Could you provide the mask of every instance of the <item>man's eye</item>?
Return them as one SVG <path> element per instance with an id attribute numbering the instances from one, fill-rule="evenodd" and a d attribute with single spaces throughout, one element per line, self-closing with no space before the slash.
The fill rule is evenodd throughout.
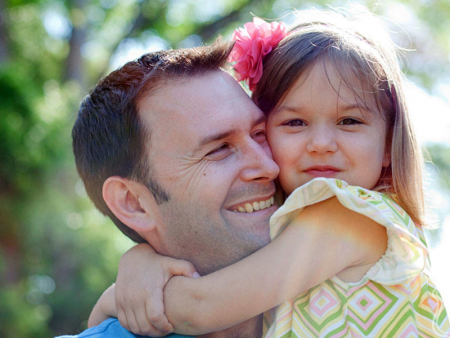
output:
<path id="1" fill-rule="evenodd" d="M 253 139 L 260 144 L 264 143 L 266 140 L 266 135 L 264 131 L 260 131 L 258 132 L 253 135 Z"/>
<path id="2" fill-rule="evenodd" d="M 222 144 L 222 145 L 206 154 L 205 158 L 206 157 L 211 160 L 215 161 L 220 160 L 228 156 L 231 151 L 231 150 L 228 144 Z"/>
<path id="3" fill-rule="evenodd" d="M 361 124 L 363 123 L 358 120 L 353 118 L 345 118 L 339 122 L 339 125 L 356 125 Z"/>
<path id="4" fill-rule="evenodd" d="M 287 121 L 284 125 L 292 127 L 305 126 L 306 126 L 306 123 L 303 121 L 298 119 L 294 119 L 294 120 Z"/>

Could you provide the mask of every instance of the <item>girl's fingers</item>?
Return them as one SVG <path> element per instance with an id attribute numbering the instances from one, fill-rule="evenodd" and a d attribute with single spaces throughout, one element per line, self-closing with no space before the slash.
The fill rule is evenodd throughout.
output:
<path id="1" fill-rule="evenodd" d="M 128 322 L 126 314 L 122 307 L 121 308 L 118 304 L 117 309 L 118 315 L 118 319 L 122 327 L 123 327 L 129 331 L 131 331 L 131 329 Z"/>
<path id="2" fill-rule="evenodd" d="M 152 324 L 149 320 L 145 315 L 145 309 L 140 309 L 139 311 L 135 311 L 135 319 L 139 326 L 139 330 L 138 334 L 143 335 L 155 337 L 162 337 L 169 333 L 169 332 L 164 333 Z"/>
<path id="3" fill-rule="evenodd" d="M 198 277 L 200 276 L 197 272 L 193 264 L 190 262 L 183 260 L 172 260 L 170 268 L 170 272 L 174 275 L 182 275 L 188 277 Z"/>
<path id="4" fill-rule="evenodd" d="M 136 318 L 135 313 L 132 311 L 130 311 L 126 313 L 126 316 L 129 328 L 126 329 L 136 334 L 140 334 L 140 330 L 139 325 Z"/>
<path id="5" fill-rule="evenodd" d="M 146 301 L 146 309 L 145 309 L 149 322 L 160 331 L 166 334 L 173 332 L 174 328 L 165 315 L 164 310 L 163 297 L 162 292 L 159 297 L 158 296 L 159 301 L 155 301 L 151 303 Z"/>

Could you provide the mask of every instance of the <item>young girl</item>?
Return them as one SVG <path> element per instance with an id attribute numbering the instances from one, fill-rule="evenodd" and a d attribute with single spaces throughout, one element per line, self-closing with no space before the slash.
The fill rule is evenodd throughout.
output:
<path id="1" fill-rule="evenodd" d="M 278 23 L 267 24 L 258 18 L 234 34 L 236 44 L 231 56 L 239 80 L 246 80 L 254 101 L 267 115 L 267 135 L 274 157 L 280 168 L 279 182 L 288 199 L 272 217 L 270 224 L 273 242 L 254 254 L 231 266 L 201 278 L 174 277 L 166 285 L 164 292 L 173 294 L 179 305 L 174 307 L 166 303 L 166 314 L 177 332 L 188 334 L 211 332 L 232 326 L 276 306 L 265 315 L 266 337 L 340 337 L 344 336 L 397 337 L 409 336 L 444 337 L 450 334 L 450 326 L 441 297 L 429 277 L 427 249 L 422 229 L 425 224 L 421 175 L 422 157 L 409 120 L 402 84 L 403 79 L 393 45 L 389 39 L 367 14 L 351 20 L 340 13 L 303 11 L 299 23 L 288 32 Z M 340 217 L 338 203 L 377 222 L 375 226 L 363 227 L 359 224 L 348 224 L 340 228 L 309 225 L 322 223 L 316 209 L 317 204 Z M 129 260 L 145 262 L 138 252 Z"/>

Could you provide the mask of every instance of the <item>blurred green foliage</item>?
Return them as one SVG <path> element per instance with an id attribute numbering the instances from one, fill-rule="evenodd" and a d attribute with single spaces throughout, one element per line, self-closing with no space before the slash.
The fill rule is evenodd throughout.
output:
<path id="1" fill-rule="evenodd" d="M 119 256 L 133 244 L 121 234 L 114 225 L 93 208 L 75 171 L 71 149 L 71 130 L 80 100 L 97 81 L 129 56 L 128 51 L 135 49 L 146 51 L 153 49 L 189 47 L 211 42 L 219 33 L 228 38 L 234 29 L 251 19 L 253 14 L 266 18 L 282 18 L 293 8 L 321 7 L 330 4 L 336 6 L 345 5 L 346 1 L 234 0 L 199 1 L 189 0 L 123 0 L 0 0 L 0 246 L 0 336 L 5 338 L 46 337 L 66 333 L 75 333 L 85 329 L 89 312 L 98 297 L 115 279 Z M 405 23 L 409 36 L 397 29 L 397 42 L 418 51 L 407 56 L 408 74 L 416 83 L 439 96 L 439 88 L 450 76 L 448 61 L 450 50 L 450 3 L 446 0 L 410 1 L 403 0 L 375 1 L 361 1 L 383 16 L 406 8 L 410 20 Z M 450 157 L 449 144 L 434 144 L 428 149 L 440 172 L 442 186 L 450 190 Z"/>

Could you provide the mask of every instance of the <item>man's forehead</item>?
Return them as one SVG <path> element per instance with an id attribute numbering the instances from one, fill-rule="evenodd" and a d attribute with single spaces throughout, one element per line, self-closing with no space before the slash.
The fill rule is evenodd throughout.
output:
<path id="1" fill-rule="evenodd" d="M 138 108 L 139 112 L 144 114 L 149 113 L 156 114 L 161 113 L 166 114 L 169 112 L 183 114 L 188 113 L 195 109 L 208 106 L 213 103 L 218 103 L 219 97 L 223 98 L 225 91 L 219 84 L 221 77 L 216 75 L 220 71 L 208 73 L 200 76 L 184 77 L 178 77 L 166 79 L 156 88 L 146 94 L 144 93 L 138 103 Z M 230 97 L 233 94 L 231 85 L 228 89 Z"/>
<path id="2" fill-rule="evenodd" d="M 156 124 L 170 129 L 176 126 L 186 129 L 192 128 L 206 134 L 207 130 L 201 130 L 207 128 L 217 128 L 223 124 L 221 133 L 227 132 L 227 128 L 232 125 L 233 121 L 240 124 L 252 125 L 265 117 L 254 104 L 236 81 L 230 75 L 220 71 L 216 71 L 197 77 L 171 80 L 150 95 L 142 98 L 139 103 L 139 115 L 151 125 Z"/>

